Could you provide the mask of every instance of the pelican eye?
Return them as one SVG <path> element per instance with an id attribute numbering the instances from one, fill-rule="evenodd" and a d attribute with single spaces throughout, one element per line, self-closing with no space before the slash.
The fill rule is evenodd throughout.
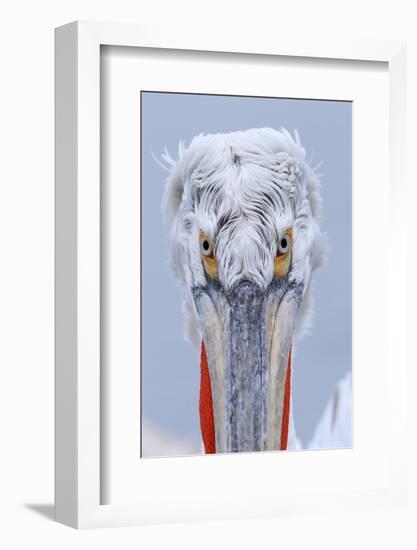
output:
<path id="1" fill-rule="evenodd" d="M 290 250 L 291 246 L 292 243 L 291 238 L 288 234 L 285 234 L 279 241 L 277 251 L 277 255 L 282 255 L 286 254 Z"/>
<path id="2" fill-rule="evenodd" d="M 215 257 L 213 244 L 204 231 L 200 229 L 199 236 L 199 247 L 205 270 L 209 277 L 213 279 L 217 277 L 217 262 Z"/>
<path id="3" fill-rule="evenodd" d="M 213 253 L 213 248 L 211 243 L 208 238 L 204 237 L 200 237 L 200 250 L 203 255 L 208 257 L 212 255 Z"/>
<path id="4" fill-rule="evenodd" d="M 282 235 L 278 241 L 276 254 L 275 261 L 275 273 L 276 277 L 281 278 L 286 276 L 289 270 L 291 262 L 291 255 L 293 241 L 292 236 L 292 229 L 288 228 Z"/>

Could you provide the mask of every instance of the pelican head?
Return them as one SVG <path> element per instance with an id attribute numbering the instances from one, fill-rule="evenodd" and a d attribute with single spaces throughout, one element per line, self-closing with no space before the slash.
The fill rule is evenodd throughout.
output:
<path id="1" fill-rule="evenodd" d="M 222 134 L 196 136 L 187 149 L 180 143 L 178 160 L 174 161 L 166 154 L 165 159 L 171 166 L 164 194 L 163 206 L 169 225 L 171 265 L 181 284 L 188 337 L 201 347 L 200 423 L 206 452 L 227 452 L 277 450 L 294 447 L 291 398 L 291 355 L 294 342 L 306 326 L 311 308 L 310 291 L 313 270 L 321 263 L 323 255 L 323 238 L 319 226 L 321 198 L 319 179 L 307 162 L 298 135 L 293 138 L 287 131 L 265 128 Z"/>

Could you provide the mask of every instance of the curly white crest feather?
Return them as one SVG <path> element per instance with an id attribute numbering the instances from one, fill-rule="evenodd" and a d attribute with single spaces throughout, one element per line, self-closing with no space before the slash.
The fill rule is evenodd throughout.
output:
<path id="1" fill-rule="evenodd" d="M 311 317 L 311 274 L 322 262 L 324 255 L 324 238 L 320 231 L 321 194 L 318 176 L 306 161 L 305 152 L 296 131 L 293 138 L 286 129 L 261 128 L 222 134 L 196 136 L 187 148 L 180 141 L 178 161 L 174 161 L 165 149 L 163 158 L 170 170 L 163 197 L 163 209 L 170 228 L 170 250 L 171 266 L 181 283 L 184 301 L 183 308 L 186 319 L 186 333 L 189 338 L 199 344 L 200 334 L 191 288 L 205 283 L 205 274 L 200 255 L 198 240 L 199 231 L 203 230 L 214 243 L 218 265 L 218 278 L 227 290 L 244 277 L 266 288 L 273 276 L 277 242 L 281 234 L 289 227 L 293 228 L 294 244 L 290 277 L 295 281 L 304 283 L 304 299 L 297 327 L 298 335 L 306 328 Z"/>

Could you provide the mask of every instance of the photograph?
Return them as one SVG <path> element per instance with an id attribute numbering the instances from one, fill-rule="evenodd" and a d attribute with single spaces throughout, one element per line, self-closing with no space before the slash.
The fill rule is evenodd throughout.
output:
<path id="1" fill-rule="evenodd" d="M 246 452 L 351 448 L 353 444 L 352 407 L 352 101 L 166 92 L 149 90 L 140 92 L 140 124 L 141 270 L 141 365 L 141 407 L 141 454 L 142 458 Z"/>

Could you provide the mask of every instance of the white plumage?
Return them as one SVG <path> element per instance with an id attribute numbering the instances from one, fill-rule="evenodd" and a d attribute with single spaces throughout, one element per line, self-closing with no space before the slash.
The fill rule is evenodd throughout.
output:
<path id="1" fill-rule="evenodd" d="M 321 208 L 320 184 L 318 176 L 308 163 L 297 132 L 293 138 L 288 131 L 264 128 L 223 134 L 196 136 L 187 148 L 180 142 L 178 159 L 174 161 L 167 152 L 162 156 L 171 169 L 163 199 L 163 209 L 170 228 L 170 263 L 182 286 L 187 337 L 199 345 L 201 338 L 201 331 L 191 292 L 193 286 L 204 283 L 205 276 L 195 235 L 202 228 L 215 243 L 219 264 L 219 278 L 226 288 L 230 288 L 243 274 L 264 288 L 273 276 L 273 260 L 278 236 L 283 229 L 293 226 L 298 246 L 294 248 L 292 278 L 304 282 L 305 294 L 297 326 L 297 335 L 308 327 L 311 310 L 310 282 L 312 273 L 324 260 L 325 240 L 319 228 Z M 220 224 L 228 219 L 226 226 Z"/>

